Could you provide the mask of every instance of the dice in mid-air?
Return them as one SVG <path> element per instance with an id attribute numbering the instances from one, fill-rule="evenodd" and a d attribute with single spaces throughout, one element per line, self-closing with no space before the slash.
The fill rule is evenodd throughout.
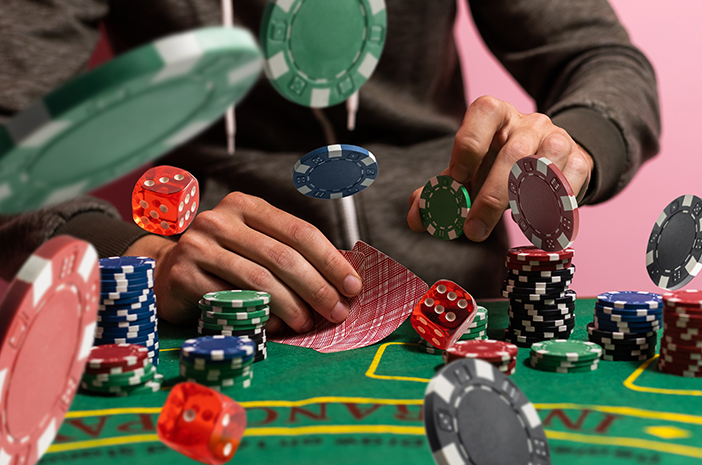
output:
<path id="1" fill-rule="evenodd" d="M 137 225 L 149 232 L 161 235 L 171 235 L 178 234 L 186 230 L 195 217 L 199 203 L 199 187 L 197 179 L 186 170 L 166 165 L 152 167 L 144 173 L 135 185 L 132 195 L 132 206 L 133 218 Z"/>
<path id="2" fill-rule="evenodd" d="M 195 460 L 212 465 L 219 465 L 232 459 L 246 428 L 246 413 L 242 406 L 227 396 L 205 386 L 191 382 L 184 382 L 173 387 L 163 407 L 157 423 L 157 433 L 162 442 L 177 451 Z"/>
<path id="3" fill-rule="evenodd" d="M 437 348 L 444 350 L 455 342 L 468 328 L 477 312 L 477 304 L 470 294 L 454 282 L 447 280 L 440 280 L 435 283 L 422 298 L 413 310 L 411 317 L 411 324 L 421 337 Z"/>

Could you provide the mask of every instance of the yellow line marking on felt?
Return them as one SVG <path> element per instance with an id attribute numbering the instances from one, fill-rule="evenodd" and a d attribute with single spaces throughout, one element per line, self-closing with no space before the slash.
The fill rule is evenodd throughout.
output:
<path id="1" fill-rule="evenodd" d="M 545 431 L 549 440 L 560 440 L 590 444 L 620 446 L 649 450 L 665 453 L 696 458 L 702 458 L 702 448 L 635 438 L 596 436 L 587 435 L 548 430 Z"/>
<path id="2" fill-rule="evenodd" d="M 395 376 L 377 375 L 375 372 L 387 347 L 391 345 L 417 345 L 416 343 L 396 342 L 391 342 L 383 344 L 379 347 L 368 369 L 364 375 L 370 378 L 385 380 L 409 381 L 416 382 L 427 383 L 431 381 L 430 379 L 411 377 Z"/>
<path id="3" fill-rule="evenodd" d="M 552 410 L 556 409 L 565 410 L 589 410 L 638 418 L 651 419 L 690 424 L 702 425 L 702 416 L 691 415 L 687 414 L 668 412 L 662 412 L 624 406 L 605 406 L 565 403 L 543 404 L 535 403 L 534 406 L 537 410 Z"/>
<path id="4" fill-rule="evenodd" d="M 655 356 L 647 360 L 634 371 L 623 383 L 625 387 L 631 390 L 641 392 L 669 395 L 694 396 L 702 396 L 702 390 L 669 389 L 649 387 L 636 385 L 634 383 L 648 367 L 651 363 L 657 359 L 660 355 L 655 355 Z"/>
<path id="5" fill-rule="evenodd" d="M 351 434 L 384 434 L 405 435 L 424 436 L 425 432 L 424 427 L 397 426 L 391 425 L 322 425 L 318 426 L 293 427 L 246 428 L 244 437 L 298 436 L 314 434 L 322 435 Z M 102 447 L 160 441 L 157 434 L 149 434 L 147 435 L 137 435 L 81 441 L 62 444 L 54 444 L 48 448 L 47 453 L 63 452 Z"/>

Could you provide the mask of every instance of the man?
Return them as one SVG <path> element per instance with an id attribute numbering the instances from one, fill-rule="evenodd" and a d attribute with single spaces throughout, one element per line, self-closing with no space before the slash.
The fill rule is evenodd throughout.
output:
<path id="1" fill-rule="evenodd" d="M 361 90 L 357 130 L 348 132 L 343 105 L 315 111 L 287 102 L 263 79 L 237 108 L 238 150 L 234 157 L 226 156 L 222 124 L 158 162 L 180 166 L 192 172 L 205 187 L 201 212 L 178 242 L 145 233 L 118 220 L 113 209 L 90 198 L 82 198 L 51 209 L 4 219 L 0 235 L 1 244 L 20 243 L 3 252 L 6 280 L 38 244 L 55 234 L 70 234 L 93 241 L 102 255 L 148 255 L 157 259 L 155 275 L 160 316 L 179 324 L 194 320 L 196 302 L 203 293 L 217 289 L 240 288 L 270 291 L 274 315 L 266 328 L 273 334 L 285 323 L 297 332 L 311 329 L 313 310 L 337 323 L 348 315 L 347 298 L 361 291 L 361 280 L 336 250 L 353 246 L 345 241 L 343 212 L 338 203 L 306 198 L 295 191 L 290 178 L 292 165 L 302 154 L 329 143 L 349 143 L 364 146 L 378 157 L 379 175 L 374 185 L 355 196 L 361 238 L 411 269 L 430 284 L 440 278 L 453 279 L 477 297 L 496 296 L 503 277 L 503 263 L 508 241 L 500 219 L 507 205 L 507 177 L 515 160 L 531 154 L 545 155 L 561 168 L 584 204 L 609 200 L 630 181 L 641 163 L 656 153 L 660 125 L 654 71 L 646 59 L 633 45 L 605 0 L 588 0 L 575 3 L 552 0 L 501 0 L 469 2 L 473 17 L 488 46 L 536 101 L 539 114 L 524 115 L 508 103 L 491 97 L 479 98 L 466 110 L 460 70 L 452 32 L 456 9 L 455 0 L 387 0 L 388 29 L 384 51 L 375 73 Z M 42 5 L 13 0 L 0 8 L 0 114 L 11 115 L 81 71 L 97 39 L 96 24 L 101 20 L 117 53 L 174 32 L 221 22 L 219 0 L 83 1 Z M 466 237 L 448 243 L 408 230 L 423 231 L 418 212 L 418 188 L 448 165 L 443 172 L 468 186 L 474 203 L 464 229 Z M 265 0 L 236 4 L 236 22 L 257 33 Z"/>

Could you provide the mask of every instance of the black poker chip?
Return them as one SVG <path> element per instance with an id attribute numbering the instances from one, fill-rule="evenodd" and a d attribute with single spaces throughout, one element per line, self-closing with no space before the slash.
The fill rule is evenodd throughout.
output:
<path id="1" fill-rule="evenodd" d="M 546 465 L 551 463 L 547 439 L 538 414 L 529 400 L 512 380 L 489 363 L 476 359 L 458 359 L 443 367 L 433 378 L 426 389 L 424 403 L 424 421 L 427 438 L 436 463 L 448 465 L 479 464 L 519 464 Z"/>

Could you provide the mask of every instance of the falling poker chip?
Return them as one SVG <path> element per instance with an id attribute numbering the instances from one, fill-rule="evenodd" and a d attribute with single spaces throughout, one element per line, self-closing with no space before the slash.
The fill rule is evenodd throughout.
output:
<path id="1" fill-rule="evenodd" d="M 16 115 L 4 126 L 0 126 L 0 213 L 14 213 L 39 208 L 64 201 L 105 184 L 195 137 L 223 115 L 228 107 L 242 98 L 257 80 L 262 65 L 261 54 L 253 36 L 245 29 L 229 27 L 213 27 L 199 29 L 163 38 L 126 53 L 63 85 Z"/>
<path id="2" fill-rule="evenodd" d="M 579 213 L 576 199 L 572 189 L 564 175 L 551 161 L 544 157 L 530 156 L 517 160 L 510 172 L 508 187 L 508 192 L 512 217 L 528 240 L 537 248 L 547 251 L 558 251 L 568 248 L 576 238 L 579 227 Z"/>
<path id="3" fill-rule="evenodd" d="M 266 73 L 274 88 L 286 98 L 298 104 L 315 108 L 327 107 L 341 103 L 357 92 L 370 77 L 378 64 L 386 38 L 387 16 L 384 0 L 291 0 L 279 1 L 270 0 L 266 6 L 260 28 L 260 43 L 264 53 Z"/>
<path id="4" fill-rule="evenodd" d="M 443 240 L 453 240 L 463 235 L 463 227 L 471 205 L 470 197 L 465 187 L 449 176 L 439 175 L 429 180 L 425 185 L 420 195 L 419 204 L 420 214 L 424 225 L 429 233 L 433 236 Z"/>
<path id="5" fill-rule="evenodd" d="M 698 273 L 702 267 L 701 261 L 702 257 L 702 199 L 692 195 L 685 195 L 677 198 L 667 205 L 656 221 L 652 229 L 647 246 L 646 261 L 647 270 L 651 279 L 658 287 L 669 290 L 677 290 L 689 283 Z"/>
<path id="6" fill-rule="evenodd" d="M 378 166 L 375 156 L 366 149 L 352 145 L 341 144 L 322 147 L 306 154 L 297 161 L 293 168 L 293 183 L 299 192 L 309 197 L 323 199 L 337 199 L 353 195 L 370 186 L 375 180 L 378 174 Z"/>
<path id="7" fill-rule="evenodd" d="M 457 465 L 486 463 L 547 465 L 551 463 L 549 449 L 545 433 L 537 412 L 524 394 L 510 378 L 486 361 L 474 359 L 458 359 L 443 367 L 433 378 L 427 387 L 424 400 L 424 419 L 426 434 L 435 462 L 440 465 Z"/>
<path id="8" fill-rule="evenodd" d="M 10 284 L 0 306 L 0 430 L 0 462 L 32 465 L 38 461 L 54 439 L 74 396 L 92 346 L 97 311 L 99 287 L 98 255 L 94 248 L 86 242 L 66 236 L 58 236 L 43 244 L 28 258 Z"/>

